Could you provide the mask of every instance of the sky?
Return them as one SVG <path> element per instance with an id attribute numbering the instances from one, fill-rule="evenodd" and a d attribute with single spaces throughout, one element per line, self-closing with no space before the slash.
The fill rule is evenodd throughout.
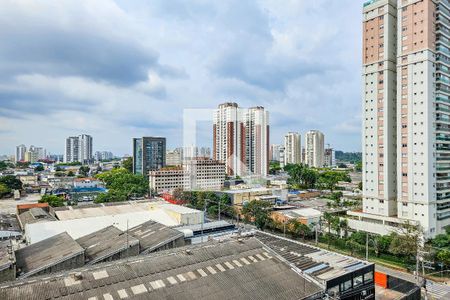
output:
<path id="1" fill-rule="evenodd" d="M 142 136 L 166 136 L 168 148 L 181 147 L 183 139 L 183 113 L 185 109 L 213 109 L 223 102 L 237 102 L 241 107 L 264 106 L 270 113 L 271 143 L 280 143 L 287 131 L 305 132 L 314 128 L 324 132 L 327 145 L 346 151 L 361 151 L 361 21 L 362 1 L 348 0 L 230 0 L 222 1 L 200 0 L 140 0 L 57 0 L 49 1 L 1 0 L 0 6 L 0 154 L 13 154 L 18 144 L 42 146 L 52 153 L 63 153 L 66 137 L 86 133 L 94 137 L 94 151 L 111 150 L 115 155 L 131 154 L 131 138 Z M 199 145 L 212 146 L 212 122 L 199 122 L 197 136 Z"/>

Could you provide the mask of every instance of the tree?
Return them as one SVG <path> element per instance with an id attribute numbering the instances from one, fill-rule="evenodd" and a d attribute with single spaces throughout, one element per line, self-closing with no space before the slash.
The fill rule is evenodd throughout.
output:
<path id="1" fill-rule="evenodd" d="M 124 159 L 122 163 L 122 167 L 131 173 L 132 171 L 133 173 L 133 161 L 132 157 L 128 157 Z"/>
<path id="2" fill-rule="evenodd" d="M 8 175 L 6 176 L 0 177 L 0 183 L 2 183 L 12 190 L 21 190 L 22 188 L 22 182 L 14 176 L 12 175 Z"/>
<path id="3" fill-rule="evenodd" d="M 43 195 L 39 201 L 37 202 L 42 203 L 48 203 L 50 206 L 55 207 L 59 207 L 64 206 L 64 199 L 61 197 L 54 195 Z"/>
<path id="4" fill-rule="evenodd" d="M 149 184 L 145 176 L 141 175 L 136 175 L 129 172 L 123 168 L 118 168 L 96 175 L 97 178 L 101 180 L 105 183 L 108 190 L 107 195 L 102 195 L 101 197 L 97 197 L 96 201 L 97 203 L 104 202 L 120 201 L 124 201 L 133 197 L 140 197 L 144 196 L 148 193 L 149 189 Z"/>
<path id="5" fill-rule="evenodd" d="M 420 246 L 420 240 L 422 233 L 420 227 L 408 223 L 404 223 L 401 228 L 400 233 L 395 232 L 391 233 L 392 242 L 389 247 L 389 252 L 395 255 L 400 256 L 406 257 L 408 259 L 412 259 L 416 256 L 418 249 Z"/>
<path id="6" fill-rule="evenodd" d="M 9 168 L 10 167 L 12 166 L 10 164 L 5 162 L 6 161 L 0 161 L 0 171 L 3 171 Z"/>
<path id="7" fill-rule="evenodd" d="M 323 188 L 328 189 L 332 192 L 336 187 L 337 183 L 340 181 L 351 182 L 351 179 L 347 172 L 338 171 L 334 171 L 328 170 L 330 171 L 326 171 L 319 174 L 319 182 Z"/>
<path id="8" fill-rule="evenodd" d="M 263 230 L 268 223 L 269 217 L 269 210 L 271 206 L 271 204 L 267 202 L 258 200 L 254 200 L 243 206 L 242 212 L 244 216 L 247 221 L 253 221 L 257 227 L 259 229 Z"/>
<path id="9" fill-rule="evenodd" d="M 78 173 L 82 176 L 85 177 L 87 177 L 90 171 L 90 167 L 88 166 L 81 166 L 79 169 Z"/>
<path id="10" fill-rule="evenodd" d="M 339 230 L 341 237 L 342 235 L 342 230 L 344 233 L 344 238 L 347 238 L 348 236 L 348 230 L 349 228 L 347 219 L 343 219 L 339 221 Z"/>
<path id="11" fill-rule="evenodd" d="M 433 248 L 434 247 L 441 248 L 445 248 L 450 246 L 450 239 L 449 235 L 445 234 L 438 234 L 440 235 L 436 235 L 436 236 L 432 241 Z"/>
<path id="12" fill-rule="evenodd" d="M 280 163 L 278 162 L 270 162 L 269 170 L 269 174 L 270 174 L 274 175 L 279 173 L 281 170 Z"/>
<path id="13" fill-rule="evenodd" d="M 19 161 L 20 162 L 16 162 L 16 168 L 24 169 L 28 168 L 30 164 L 29 162 L 25 162 Z"/>
<path id="14" fill-rule="evenodd" d="M 389 249 L 390 245 L 392 241 L 392 237 L 389 235 L 381 235 L 383 236 L 377 235 L 373 240 L 373 244 L 375 253 L 377 257 L 382 253 L 387 253 Z"/>
<path id="15" fill-rule="evenodd" d="M 436 255 L 437 260 L 443 263 L 444 265 L 449 266 L 450 266 L 450 249 L 442 249 L 444 250 L 439 250 Z"/>
<path id="16" fill-rule="evenodd" d="M 74 177 L 75 175 L 73 171 L 69 171 L 67 174 L 68 177 Z"/>
<path id="17" fill-rule="evenodd" d="M 39 164 L 40 165 L 37 165 L 34 169 L 35 172 L 39 172 L 44 171 L 44 166 Z"/>
<path id="18" fill-rule="evenodd" d="M 0 183 L 0 198 L 4 198 L 3 197 L 10 194 L 11 193 L 11 189 L 5 184 L 4 183 Z"/>
<path id="19" fill-rule="evenodd" d="M 363 184 L 364 183 L 360 182 L 358 184 L 358 188 L 361 192 L 363 189 Z"/>
<path id="20" fill-rule="evenodd" d="M 358 161 L 355 165 L 355 171 L 357 172 L 361 172 L 362 170 L 362 161 Z"/>

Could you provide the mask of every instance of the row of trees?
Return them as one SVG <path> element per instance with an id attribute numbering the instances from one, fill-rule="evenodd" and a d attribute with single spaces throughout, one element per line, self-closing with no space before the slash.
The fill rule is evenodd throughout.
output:
<path id="1" fill-rule="evenodd" d="M 219 211 L 219 204 L 221 213 L 230 216 L 234 216 L 235 212 L 231 205 L 231 201 L 229 197 L 225 194 L 220 195 L 220 196 L 213 192 L 207 191 L 183 191 L 180 189 L 176 189 L 173 194 L 174 198 L 181 200 L 189 207 L 200 210 L 204 210 L 206 203 L 206 210 L 208 214 L 213 216 L 218 215 Z"/>
<path id="2" fill-rule="evenodd" d="M 288 173 L 290 177 L 288 183 L 292 186 L 296 188 L 300 188 L 313 189 L 317 188 L 322 189 L 328 189 L 333 192 L 336 188 L 337 183 L 341 181 L 348 182 L 352 182 L 348 172 L 343 171 L 325 170 L 320 170 L 312 168 L 302 164 L 289 164 L 284 167 L 284 170 Z"/>

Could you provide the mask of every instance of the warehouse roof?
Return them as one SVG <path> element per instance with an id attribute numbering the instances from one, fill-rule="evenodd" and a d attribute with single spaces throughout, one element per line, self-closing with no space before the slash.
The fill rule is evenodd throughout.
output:
<path id="1" fill-rule="evenodd" d="M 72 238 L 77 239 L 111 225 L 117 226 L 120 230 L 125 231 L 128 223 L 130 228 L 141 224 L 150 220 L 154 220 L 167 226 L 175 226 L 180 225 L 178 221 L 164 211 L 162 210 L 149 210 L 145 211 L 139 211 L 130 213 L 126 213 L 114 215 L 107 215 L 95 217 L 75 219 L 53 222 L 43 222 L 35 224 L 28 224 L 25 231 L 25 235 L 28 242 L 32 244 L 60 233 L 63 232 L 67 232 Z"/>
<path id="2" fill-rule="evenodd" d="M 118 261 L 104 265 L 91 266 L 75 272 L 38 278 L 34 281 L 22 280 L 3 285 L 0 290 L 0 299 L 68 299 L 138 299 L 248 299 L 300 299 L 322 292 L 322 288 L 301 276 L 274 255 L 270 250 L 266 250 L 258 240 L 252 238 L 245 240 L 203 244 L 199 246 L 193 246 L 173 249 L 138 258 Z"/>
<path id="3" fill-rule="evenodd" d="M 131 246 L 139 244 L 139 240 L 129 235 L 127 240 L 126 233 L 113 226 L 109 226 L 107 227 L 75 240 L 79 245 L 85 249 L 85 255 L 86 263 L 93 264 L 103 260 L 115 254 L 127 249 L 127 246 Z"/>
<path id="4" fill-rule="evenodd" d="M 149 221 L 142 224 L 132 228 L 128 230 L 130 236 L 134 237 L 139 240 L 141 251 L 145 253 L 149 253 L 156 249 L 165 245 L 181 237 L 185 237 L 183 233 L 179 231 L 165 226 L 159 223 L 153 221 Z"/>
<path id="5" fill-rule="evenodd" d="M 36 223 L 52 221 L 56 221 L 56 218 L 51 215 L 43 209 L 41 208 L 32 208 L 29 210 L 24 212 L 19 215 L 19 219 L 21 227 L 24 229 L 27 224 L 32 224 Z"/>
<path id="6" fill-rule="evenodd" d="M 364 261 L 355 258 L 324 250 L 292 240 L 288 239 L 264 232 L 257 232 L 256 237 L 264 244 L 269 247 L 306 274 L 316 279 L 319 283 L 323 284 L 329 280 L 357 270 L 365 268 L 374 264 Z"/>
<path id="7" fill-rule="evenodd" d="M 65 232 L 29 246 L 20 249 L 15 252 L 17 264 L 18 273 L 27 276 L 37 273 L 57 263 L 59 263 L 63 260 L 79 255 L 84 252 L 84 249 Z"/>

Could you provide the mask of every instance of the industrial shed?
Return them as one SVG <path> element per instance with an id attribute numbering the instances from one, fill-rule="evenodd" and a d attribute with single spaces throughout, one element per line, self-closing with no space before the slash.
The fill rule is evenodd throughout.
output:
<path id="1" fill-rule="evenodd" d="M 139 240 L 129 235 L 127 239 L 127 234 L 114 226 L 109 226 L 107 227 L 85 236 L 78 239 L 76 241 L 79 245 L 85 249 L 85 260 L 86 264 L 93 264 L 101 262 L 116 260 L 130 256 L 135 256 L 139 254 Z"/>
<path id="2" fill-rule="evenodd" d="M 65 232 L 15 251 L 17 266 L 17 272 L 19 277 L 23 278 L 31 276 L 51 273 L 80 267 L 84 265 L 84 249 Z"/>
<path id="3" fill-rule="evenodd" d="M 250 239 L 211 243 L 174 249 L 149 255 L 144 257 L 140 256 L 126 261 L 122 260 L 104 265 L 91 266 L 76 272 L 61 274 L 35 280 L 23 280 L 6 284 L 0 288 L 0 299 L 8 300 L 47 299 L 63 299 L 67 300 L 84 299 L 202 299 L 208 300 L 227 299 L 322 299 L 322 287 L 308 280 L 297 272 L 254 238 Z"/>
<path id="4" fill-rule="evenodd" d="M 153 252 L 179 247 L 185 245 L 184 238 L 184 234 L 181 232 L 153 221 L 149 221 L 142 224 L 132 228 L 128 230 L 129 235 L 139 240 L 140 248 L 140 252 L 143 254 L 147 254 Z"/>
<path id="5" fill-rule="evenodd" d="M 16 278 L 16 265 L 14 251 L 12 250 L 12 246 L 11 241 L 0 241 L 0 282 L 15 280 Z"/>

